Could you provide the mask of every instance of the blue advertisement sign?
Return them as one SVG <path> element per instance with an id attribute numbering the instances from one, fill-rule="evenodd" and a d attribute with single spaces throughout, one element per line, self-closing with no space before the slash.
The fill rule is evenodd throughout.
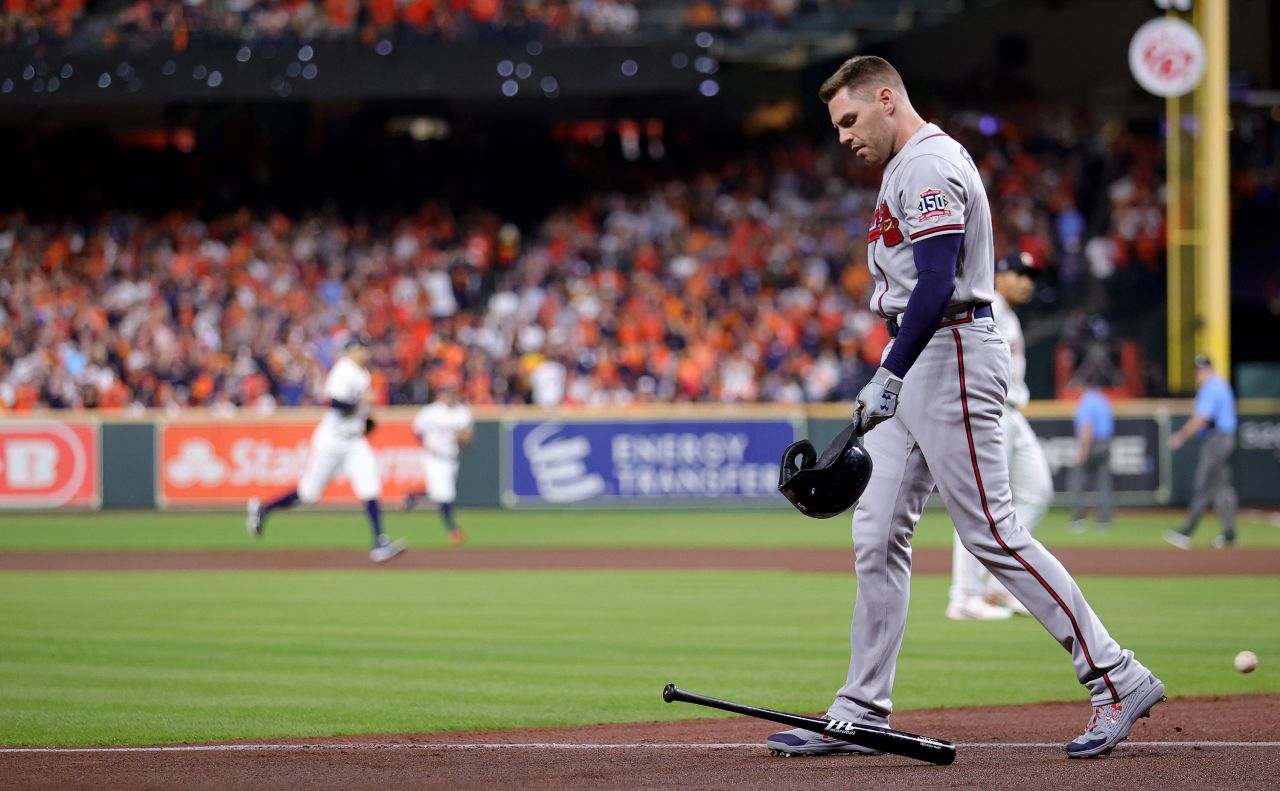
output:
<path id="1" fill-rule="evenodd" d="M 778 464 L 786 447 L 796 439 L 796 425 L 790 420 L 762 420 L 570 422 L 566 421 L 518 422 L 506 426 L 506 458 L 504 462 L 504 500 L 510 505 L 521 503 L 554 504 L 637 502 L 740 500 L 765 500 L 777 497 Z"/>

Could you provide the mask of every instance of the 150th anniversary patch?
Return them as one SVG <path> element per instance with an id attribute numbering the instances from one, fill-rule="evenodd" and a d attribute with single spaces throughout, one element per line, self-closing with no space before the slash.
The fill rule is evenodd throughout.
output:
<path id="1" fill-rule="evenodd" d="M 931 187 L 921 192 L 917 208 L 921 218 L 936 222 L 942 218 L 950 216 L 952 212 L 949 207 L 949 200 L 946 194 L 936 188 Z"/>

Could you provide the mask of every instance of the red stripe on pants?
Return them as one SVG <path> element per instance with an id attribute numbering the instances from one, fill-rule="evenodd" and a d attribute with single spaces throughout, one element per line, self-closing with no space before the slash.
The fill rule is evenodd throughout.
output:
<path id="1" fill-rule="evenodd" d="M 960 335 L 956 328 L 951 331 L 955 340 L 965 428 L 968 440 L 972 465 L 983 509 L 992 535 L 1004 550 L 1019 563 L 1040 583 L 1066 614 L 1091 669 L 1096 673 L 1100 672 L 1094 663 L 1074 615 L 1064 601 L 1040 574 L 1016 552 L 1007 545 L 999 534 L 994 519 L 990 513 L 979 469 L 967 405 L 967 392 L 965 383 L 963 353 Z M 1100 673 L 1114 699 L 1118 704 L 1120 698 L 1106 673 Z"/>

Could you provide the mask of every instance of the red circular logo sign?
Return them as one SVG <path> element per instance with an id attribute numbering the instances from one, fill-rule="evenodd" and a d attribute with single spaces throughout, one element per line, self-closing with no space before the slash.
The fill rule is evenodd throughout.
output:
<path id="1" fill-rule="evenodd" d="M 1145 89 L 1158 96 L 1167 97 L 1181 96 L 1193 90 L 1200 81 L 1205 71 L 1206 57 L 1203 42 L 1195 28 L 1180 19 L 1160 17 L 1149 21 L 1140 27 L 1131 40 L 1129 51 L 1130 68 L 1136 80 Z"/>

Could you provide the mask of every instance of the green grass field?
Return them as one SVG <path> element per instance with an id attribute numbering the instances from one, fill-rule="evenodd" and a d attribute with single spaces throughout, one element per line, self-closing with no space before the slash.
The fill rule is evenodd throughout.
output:
<path id="1" fill-rule="evenodd" d="M 504 511 L 493 509 L 461 509 L 458 516 L 472 547 L 825 547 L 840 548 L 849 546 L 849 519 L 811 520 L 785 509 L 746 510 Z M 0 551 L 139 550 L 240 550 L 361 547 L 368 537 L 363 514 L 353 511 L 295 510 L 271 518 L 263 541 L 250 541 L 243 530 L 243 514 L 220 512 L 130 512 L 34 514 L 7 514 L 0 525 Z M 1049 547 L 1166 547 L 1160 532 L 1180 524 L 1181 513 L 1123 513 L 1109 532 L 1074 534 L 1067 530 L 1068 512 L 1056 509 L 1048 514 L 1036 535 Z M 386 516 L 387 532 L 407 539 L 411 547 L 443 546 L 445 537 L 436 514 L 388 512 Z M 915 547 L 949 547 L 951 542 L 951 522 L 943 510 L 928 510 L 918 527 Z M 1239 519 L 1240 543 L 1246 547 L 1280 547 L 1280 529 L 1259 518 Z M 1206 518 L 1195 536 L 1195 544 L 1207 547 L 1219 528 L 1213 516 Z"/>
<path id="2" fill-rule="evenodd" d="M 852 576 L 750 571 L 620 571 L 430 572 L 0 572 L 0 743 L 53 745 L 149 743 L 656 720 L 711 715 L 707 710 L 662 704 L 660 690 L 670 680 L 700 692 L 801 711 L 821 710 L 845 675 L 848 615 L 856 587 Z M 1138 579 L 1088 578 L 1080 582 L 1113 633 L 1162 675 L 1174 696 L 1280 692 L 1280 632 L 1274 628 L 1280 578 Z M 1034 622 L 954 623 L 942 617 L 947 578 L 921 575 L 914 580 L 912 613 L 898 675 L 896 701 L 900 709 L 1083 699 L 1065 654 Z M 846 524 L 805 522 L 786 512 L 475 513 L 463 512 L 474 546 L 845 546 Z M 0 550 L 253 548 L 234 515 L 197 514 L 9 515 L 0 526 Z M 272 523 L 264 548 L 364 546 L 365 530 L 357 513 L 290 514 Z M 1049 546 L 1155 546 L 1171 517 L 1127 517 L 1110 535 L 1069 535 L 1056 514 L 1041 534 Z M 433 516 L 394 515 L 389 527 L 419 546 L 444 543 Z M 1260 522 L 1245 525 L 1245 546 L 1277 546 L 1279 530 Z M 945 546 L 947 525 L 935 513 L 921 529 L 921 545 Z M 1246 647 L 1262 656 L 1259 670 L 1245 677 L 1231 670 L 1231 658 Z M 1208 523 L 1199 539 L 1207 544 L 1216 527 Z"/>

